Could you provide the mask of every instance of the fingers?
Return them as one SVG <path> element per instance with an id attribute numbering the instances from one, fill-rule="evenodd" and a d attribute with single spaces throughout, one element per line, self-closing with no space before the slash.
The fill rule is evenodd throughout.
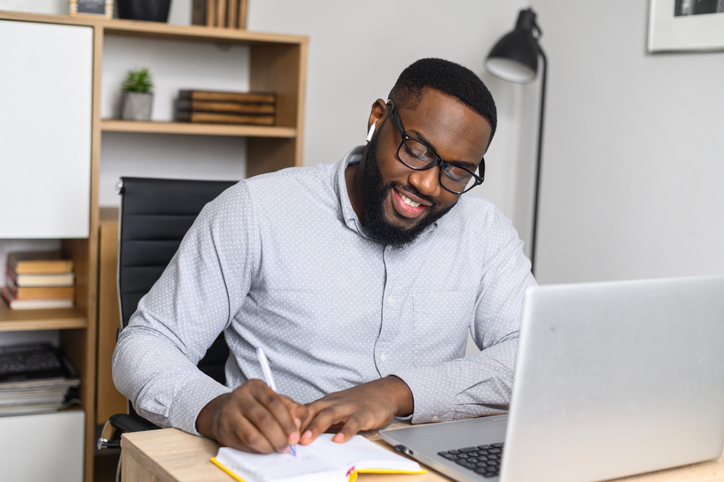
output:
<path id="1" fill-rule="evenodd" d="M 342 428 L 333 438 L 334 442 L 342 443 L 348 440 L 359 432 L 359 431 L 372 429 L 373 427 L 374 418 L 368 413 L 355 413 L 349 417 L 347 421 Z"/>
<path id="2" fill-rule="evenodd" d="M 310 415 L 308 407 L 298 403 L 291 399 L 291 398 L 284 395 L 279 395 L 285 406 L 291 415 L 294 421 L 296 429 L 295 431 L 298 435 L 300 429 L 303 425 L 306 426 L 305 422 L 306 422 Z M 291 442 L 296 444 L 298 442 Z"/>
<path id="3" fill-rule="evenodd" d="M 329 405 L 318 401 L 310 405 L 310 411 L 315 414 L 307 426 L 302 435 L 300 441 L 301 444 L 308 444 L 312 442 L 322 433 L 335 426 L 342 427 L 333 438 L 333 442 L 344 442 L 360 431 L 376 428 L 376 418 L 373 412 L 355 404 L 346 403 Z"/>
<path id="4" fill-rule="evenodd" d="M 295 420 L 287 406 L 293 407 L 298 404 L 290 400 L 286 401 L 272 390 L 264 383 L 259 380 L 250 380 L 232 392 L 217 414 L 215 422 L 215 436 L 220 443 L 243 450 L 257 453 L 284 452 L 289 450 L 289 445 L 298 442 L 299 436 L 298 427 Z"/>

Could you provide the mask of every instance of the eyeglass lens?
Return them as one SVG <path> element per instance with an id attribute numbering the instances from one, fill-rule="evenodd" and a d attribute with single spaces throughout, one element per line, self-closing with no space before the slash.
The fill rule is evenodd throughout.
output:
<path id="1" fill-rule="evenodd" d="M 403 140 L 398 150 L 398 157 L 404 164 L 413 169 L 420 170 L 430 167 L 437 163 L 438 156 L 433 152 L 424 144 L 414 139 L 407 138 Z M 472 173 L 462 168 L 450 164 L 446 164 L 440 177 L 440 181 L 445 188 L 460 193 L 464 192 L 474 186 L 476 180 Z"/>

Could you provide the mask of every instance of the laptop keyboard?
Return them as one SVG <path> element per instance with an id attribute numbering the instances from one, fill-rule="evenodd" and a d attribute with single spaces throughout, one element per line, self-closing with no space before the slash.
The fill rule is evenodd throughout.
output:
<path id="1" fill-rule="evenodd" d="M 439 455 L 473 471 L 481 475 L 486 478 L 491 478 L 499 475 L 502 455 L 503 443 L 494 443 L 492 444 L 468 447 L 446 451 L 437 452 Z"/>

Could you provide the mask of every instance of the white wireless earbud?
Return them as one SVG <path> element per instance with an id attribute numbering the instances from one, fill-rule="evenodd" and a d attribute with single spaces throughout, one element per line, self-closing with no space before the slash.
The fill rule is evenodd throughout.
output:
<path id="1" fill-rule="evenodd" d="M 366 140 L 368 142 L 370 142 L 375 131 L 376 125 L 376 123 L 373 123 L 370 127 Z"/>

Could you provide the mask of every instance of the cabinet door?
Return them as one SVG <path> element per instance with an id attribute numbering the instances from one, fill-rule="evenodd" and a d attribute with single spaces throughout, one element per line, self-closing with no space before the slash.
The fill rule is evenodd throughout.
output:
<path id="1" fill-rule="evenodd" d="M 45 24 L 15 21 L 0 21 L 0 144 L 0 238 L 86 238 L 89 234 L 91 155 L 93 32 L 92 27 Z"/>

